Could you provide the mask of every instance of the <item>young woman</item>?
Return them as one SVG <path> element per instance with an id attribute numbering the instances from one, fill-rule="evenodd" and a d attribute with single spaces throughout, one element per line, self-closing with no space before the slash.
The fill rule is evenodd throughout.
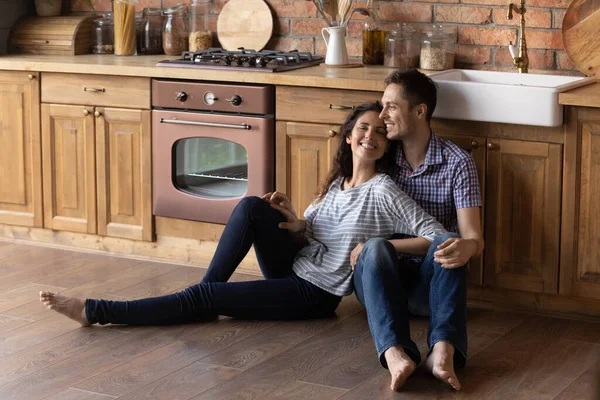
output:
<path id="1" fill-rule="evenodd" d="M 131 301 L 85 300 L 44 291 L 40 292 L 40 300 L 49 308 L 77 321 L 84 326 L 97 323 L 148 325 L 182 323 L 212 319 L 220 315 L 249 319 L 299 319 L 323 317 L 334 313 L 342 297 L 352 293 L 352 278 L 351 253 L 359 243 L 374 237 L 387 238 L 399 232 L 421 237 L 427 247 L 436 235 L 445 233 L 442 226 L 420 208 L 384 173 L 391 164 L 385 126 L 378 116 L 382 109 L 378 102 L 356 106 L 341 128 L 342 138 L 330 173 L 315 200 L 307 209 L 301 221 L 295 216 L 286 197 L 278 193 L 269 193 L 262 197 L 248 197 L 242 200 L 233 212 L 226 226 L 205 277 L 201 282 L 174 294 Z M 249 250 L 252 244 L 265 279 L 247 282 L 227 282 Z"/>

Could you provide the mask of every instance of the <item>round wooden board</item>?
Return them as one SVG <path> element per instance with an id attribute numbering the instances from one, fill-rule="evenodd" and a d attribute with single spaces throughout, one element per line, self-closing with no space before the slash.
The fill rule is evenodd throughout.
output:
<path id="1" fill-rule="evenodd" d="M 565 49 L 569 57 L 578 70 L 589 76 L 600 77 L 600 0 L 574 0 L 569 6 L 565 14 L 562 27 L 562 35 Z"/>
<path id="2" fill-rule="evenodd" d="M 217 33 L 219 41 L 224 49 L 232 51 L 242 47 L 249 49 L 258 51 L 263 49 L 270 39 L 273 31 L 273 18 L 269 6 L 262 0 L 229 0 L 225 5 L 219 15 L 217 22 Z"/>

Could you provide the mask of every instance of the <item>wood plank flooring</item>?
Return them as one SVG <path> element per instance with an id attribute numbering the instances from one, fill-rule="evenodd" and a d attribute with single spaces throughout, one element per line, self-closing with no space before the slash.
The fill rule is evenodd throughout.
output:
<path id="1" fill-rule="evenodd" d="M 399 394 L 389 390 L 389 373 L 379 365 L 369 332 L 364 310 L 353 295 L 344 299 L 335 318 L 306 321 L 246 321 L 222 318 L 214 322 L 162 327 L 98 326 L 86 328 L 44 308 L 38 301 L 38 290 L 49 289 L 72 295 L 122 299 L 130 299 L 174 292 L 200 280 L 205 269 L 62 250 L 0 241 L 0 399 L 104 400 L 119 399 L 328 399 L 517 399 L 600 400 L 600 323 L 475 308 L 469 308 L 469 362 L 458 374 L 464 389 L 455 393 L 427 374 L 421 365 Z M 427 354 L 427 319 L 418 318 L 411 321 L 411 332 L 423 355 Z M 247 280 L 255 277 L 236 274 L 234 280 Z"/>

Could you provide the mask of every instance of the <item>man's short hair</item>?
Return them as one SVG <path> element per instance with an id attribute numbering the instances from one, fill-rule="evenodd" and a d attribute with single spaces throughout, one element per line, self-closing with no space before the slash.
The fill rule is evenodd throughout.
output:
<path id="1" fill-rule="evenodd" d="M 388 76 L 384 81 L 387 86 L 391 84 L 399 84 L 403 89 L 401 95 L 403 99 L 407 100 L 411 108 L 424 103 L 427 107 L 427 121 L 429 122 L 435 109 L 437 100 L 437 85 L 426 75 L 416 70 L 406 71 L 395 71 Z"/>

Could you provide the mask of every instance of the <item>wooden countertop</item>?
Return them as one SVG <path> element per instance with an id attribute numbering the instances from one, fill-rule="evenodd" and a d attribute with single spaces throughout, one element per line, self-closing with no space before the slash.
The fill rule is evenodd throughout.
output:
<path id="1" fill-rule="evenodd" d="M 46 72 L 81 73 L 92 74 L 184 79 L 215 80 L 227 82 L 241 82 L 313 87 L 348 89 L 371 91 L 383 91 L 384 87 L 383 80 L 394 69 L 385 67 L 334 68 L 321 65 L 284 72 L 272 73 L 253 71 L 229 71 L 221 69 L 207 69 L 156 67 L 156 63 L 161 60 L 177 58 L 163 55 L 153 56 L 135 56 L 123 57 L 111 55 L 47 56 L 31 55 L 5 55 L 0 57 L 0 70 L 12 70 Z"/>
<path id="2" fill-rule="evenodd" d="M 596 83 L 578 88 L 565 92 L 559 94 L 559 104 L 566 105 L 590 107 L 600 107 L 600 81 L 596 82 Z"/>

